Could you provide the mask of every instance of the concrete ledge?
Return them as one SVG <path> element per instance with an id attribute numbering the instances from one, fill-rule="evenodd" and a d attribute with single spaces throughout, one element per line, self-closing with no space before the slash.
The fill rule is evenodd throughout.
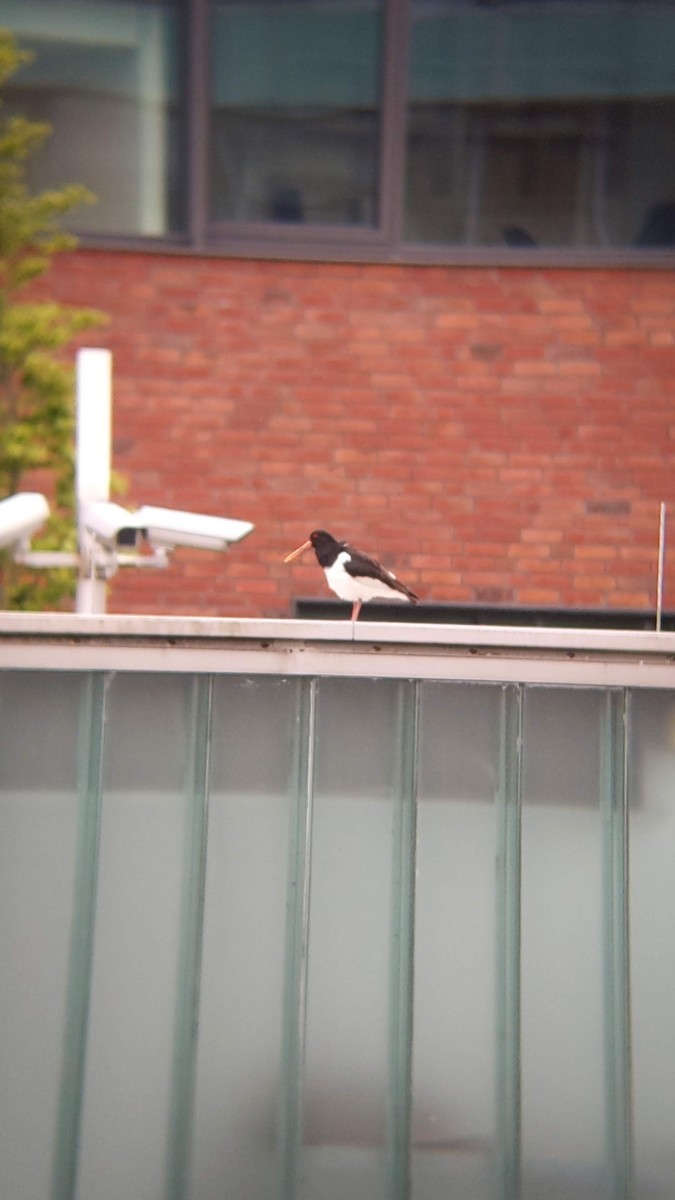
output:
<path id="1" fill-rule="evenodd" d="M 377 622 L 352 623 L 348 621 L 135 615 L 131 614 L 81 615 L 66 613 L 0 613 L 0 667 L 3 646 L 20 641 L 83 644 L 162 644 L 167 648 L 217 643 L 224 649 L 237 643 L 255 644 L 267 648 L 284 645 L 360 647 L 397 652 L 457 653 L 514 652 L 527 655 L 580 654 L 599 656 L 657 657 L 675 663 L 675 632 L 549 628 L 506 625 L 466 625 Z"/>

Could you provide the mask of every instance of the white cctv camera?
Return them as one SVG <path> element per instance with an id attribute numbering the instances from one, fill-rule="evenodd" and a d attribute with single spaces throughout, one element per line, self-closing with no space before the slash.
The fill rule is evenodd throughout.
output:
<path id="1" fill-rule="evenodd" d="M 136 548 L 144 528 L 138 518 L 138 514 L 132 513 L 116 503 L 107 501 L 91 501 L 82 504 L 80 510 L 80 520 L 85 529 L 107 548 Z"/>
<path id="2" fill-rule="evenodd" d="M 46 499 L 42 494 L 25 492 L 16 494 L 0 502 L 0 547 L 19 545 L 27 543 L 30 538 L 49 517 L 49 506 Z"/>
<path id="3" fill-rule="evenodd" d="M 250 522 L 152 506 L 142 506 L 134 516 L 142 528 L 149 543 L 156 547 L 172 548 L 178 545 L 208 550 L 225 550 L 230 543 L 239 541 L 255 528 Z"/>
<path id="4" fill-rule="evenodd" d="M 133 513 L 118 504 L 106 501 L 93 501 L 81 505 L 81 521 L 84 527 L 100 543 L 108 549 L 125 548 L 136 548 L 142 535 L 154 548 L 171 549 L 179 545 L 208 550 L 224 550 L 229 544 L 240 540 L 254 529 L 253 524 L 243 521 L 152 506 L 143 506 Z"/>

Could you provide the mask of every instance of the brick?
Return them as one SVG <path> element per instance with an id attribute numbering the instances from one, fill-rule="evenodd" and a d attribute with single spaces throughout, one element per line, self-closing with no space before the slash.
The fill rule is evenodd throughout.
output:
<path id="1" fill-rule="evenodd" d="M 560 376 L 588 377 L 586 378 L 599 376 L 602 372 L 602 364 L 596 361 L 571 360 L 573 361 L 561 361 L 558 367 Z"/>
<path id="2" fill-rule="evenodd" d="M 512 368 L 514 376 L 535 377 L 540 377 L 554 375 L 558 373 L 558 366 L 554 363 L 544 359 L 532 359 L 528 360 L 516 360 L 513 364 Z"/>
<path id="3" fill-rule="evenodd" d="M 549 314 L 583 314 L 583 302 L 581 298 L 576 299 L 560 297 L 551 297 L 547 299 L 539 299 L 537 306 L 542 313 Z"/>
<path id="4" fill-rule="evenodd" d="M 560 602 L 559 593 L 556 588 L 528 587 L 517 589 L 515 598 L 518 603 L 527 606 L 539 607 L 540 606 L 557 606 Z"/>

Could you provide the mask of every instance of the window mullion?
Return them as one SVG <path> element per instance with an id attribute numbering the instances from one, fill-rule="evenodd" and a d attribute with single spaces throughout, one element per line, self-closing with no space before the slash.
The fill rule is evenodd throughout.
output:
<path id="1" fill-rule="evenodd" d="M 187 18 L 186 95 L 186 110 L 187 232 L 190 243 L 196 251 L 206 247 L 209 216 L 208 211 L 209 135 L 209 83 L 211 68 L 209 55 L 210 37 L 210 0 L 188 0 Z"/>
<path id="2" fill-rule="evenodd" d="M 385 17 L 382 75 L 382 89 L 379 206 L 380 226 L 391 248 L 399 246 L 402 239 L 405 171 L 405 150 L 407 115 L 410 0 L 388 0 Z"/>

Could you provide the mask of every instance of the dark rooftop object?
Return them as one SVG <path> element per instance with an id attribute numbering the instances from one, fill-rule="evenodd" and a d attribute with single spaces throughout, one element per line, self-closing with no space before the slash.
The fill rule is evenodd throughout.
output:
<path id="1" fill-rule="evenodd" d="M 656 610 L 593 609 L 519 606 L 515 605 L 441 603 L 421 602 L 414 606 L 374 601 L 364 605 L 358 621 L 382 621 L 430 624 L 517 626 L 553 628 L 582 628 L 608 630 L 654 630 L 656 625 Z M 333 620 L 349 620 L 351 609 L 349 604 L 329 599 L 297 598 L 294 602 L 293 616 L 300 619 Z M 675 631 L 675 612 L 663 612 L 661 622 L 663 631 Z"/>

